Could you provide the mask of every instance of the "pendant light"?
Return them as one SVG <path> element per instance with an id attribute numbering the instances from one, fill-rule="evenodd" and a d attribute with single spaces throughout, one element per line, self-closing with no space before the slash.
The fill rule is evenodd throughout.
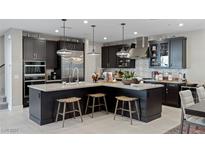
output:
<path id="1" fill-rule="evenodd" d="M 121 23 L 122 29 L 122 42 L 123 46 L 121 50 L 115 54 L 117 55 L 117 56 L 121 58 L 128 58 L 129 56 L 129 52 L 126 51 L 124 47 L 124 27 L 126 24 L 125 23 Z"/>
<path id="2" fill-rule="evenodd" d="M 87 54 L 91 55 L 100 55 L 98 52 L 97 54 L 94 48 L 94 27 L 95 29 L 96 25 L 91 25 L 91 26 L 93 30 L 93 34 L 92 47 L 93 47 L 92 51 Z"/>
<path id="3" fill-rule="evenodd" d="M 62 19 L 63 25 L 62 29 L 63 27 L 63 36 L 64 34 L 63 43 L 63 48 L 57 51 L 57 55 L 64 57 L 67 57 L 71 55 L 72 53 L 73 52 L 67 49 L 66 48 L 65 44 L 66 38 L 66 22 L 67 20 L 66 19 Z"/>

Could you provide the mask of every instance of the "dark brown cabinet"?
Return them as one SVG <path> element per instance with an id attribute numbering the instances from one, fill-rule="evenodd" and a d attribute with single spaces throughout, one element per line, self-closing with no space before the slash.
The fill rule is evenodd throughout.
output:
<path id="1" fill-rule="evenodd" d="M 24 60 L 33 60 L 35 58 L 34 47 L 33 39 L 32 38 L 28 38 L 24 37 L 23 40 L 23 46 Z"/>
<path id="2" fill-rule="evenodd" d="M 150 60 L 150 67 L 155 68 L 170 68 L 177 69 L 186 68 L 186 38 L 184 37 L 177 37 L 175 38 L 171 38 L 160 41 L 151 41 L 149 42 Z"/>
<path id="3" fill-rule="evenodd" d="M 153 81 L 155 82 L 151 81 L 146 81 L 146 80 L 143 82 L 148 83 L 159 84 L 163 84 L 164 86 L 164 88 L 162 94 L 163 105 L 166 105 L 176 107 L 181 107 L 179 92 L 181 90 L 181 86 L 183 86 L 186 84 L 184 83 L 165 83 L 158 81 L 160 82 Z"/>
<path id="4" fill-rule="evenodd" d="M 102 63 L 102 68 L 109 68 L 109 48 L 107 47 L 102 47 L 102 55 L 101 59 Z"/>
<path id="5" fill-rule="evenodd" d="M 165 100 L 166 100 L 164 104 L 167 105 L 176 107 L 180 107 L 180 96 L 179 98 L 180 85 L 178 84 L 167 83 L 169 84 L 165 84 Z"/>
<path id="6" fill-rule="evenodd" d="M 102 47 L 102 67 L 105 68 L 116 68 L 117 66 L 117 58 L 116 54 L 120 49 L 119 50 L 120 46 L 105 46 L 107 47 Z"/>
<path id="7" fill-rule="evenodd" d="M 57 53 L 56 55 L 58 48 L 58 42 L 56 41 L 46 41 L 46 56 L 47 54 L 46 59 L 46 65 L 47 69 L 52 69 L 57 68 Z"/>
<path id="8" fill-rule="evenodd" d="M 120 58 L 116 56 L 116 53 L 121 50 L 122 46 L 123 45 L 115 45 L 113 46 L 106 46 L 102 47 L 102 68 L 135 68 L 135 60 L 126 58 Z"/>
<path id="9" fill-rule="evenodd" d="M 45 61 L 46 59 L 46 41 L 44 40 L 32 38 L 26 37 L 24 37 L 23 40 L 23 46 L 24 60 L 27 61 L 35 61 L 33 60 L 38 61 L 36 60 L 41 61 Z"/>
<path id="10" fill-rule="evenodd" d="M 178 37 L 180 38 L 176 38 L 170 39 L 170 68 L 177 68 L 175 69 L 182 68 L 186 68 L 186 38 L 182 37 Z"/>

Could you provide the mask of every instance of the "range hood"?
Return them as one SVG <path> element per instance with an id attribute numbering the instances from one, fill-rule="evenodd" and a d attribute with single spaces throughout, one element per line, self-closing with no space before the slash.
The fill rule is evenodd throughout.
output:
<path id="1" fill-rule="evenodd" d="M 143 58 L 147 58 L 148 56 L 148 37 L 138 37 L 137 39 L 136 37 L 136 42 L 131 44 L 131 47 L 129 51 L 129 57 L 127 58 L 134 59 Z"/>

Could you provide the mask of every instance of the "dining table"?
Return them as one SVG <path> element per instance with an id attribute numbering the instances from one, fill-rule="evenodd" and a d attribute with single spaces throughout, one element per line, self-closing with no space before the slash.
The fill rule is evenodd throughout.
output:
<path id="1" fill-rule="evenodd" d="M 201 102 L 200 102 L 186 108 L 185 109 L 186 114 L 193 115 L 194 116 L 205 117 L 205 101 Z"/>

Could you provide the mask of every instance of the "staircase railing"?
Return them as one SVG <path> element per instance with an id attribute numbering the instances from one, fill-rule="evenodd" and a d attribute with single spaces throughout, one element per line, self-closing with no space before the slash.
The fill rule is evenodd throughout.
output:
<path id="1" fill-rule="evenodd" d="M 4 67 L 5 65 L 6 64 L 2 64 L 1 66 L 0 64 L 0 69 Z"/>

